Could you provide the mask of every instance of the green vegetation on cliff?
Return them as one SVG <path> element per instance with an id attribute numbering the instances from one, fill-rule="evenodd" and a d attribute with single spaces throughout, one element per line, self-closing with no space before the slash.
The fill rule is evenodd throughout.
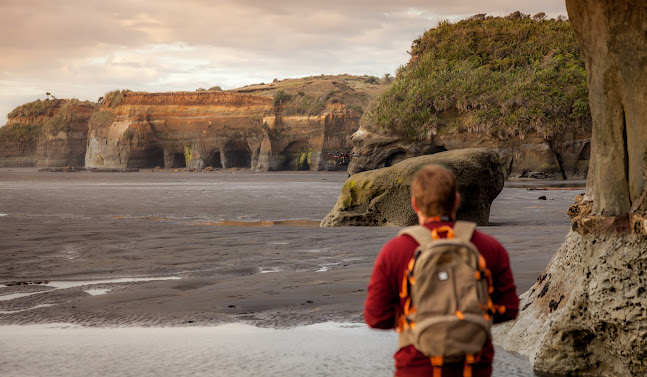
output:
<path id="1" fill-rule="evenodd" d="M 442 22 L 413 42 L 409 65 L 400 67 L 393 83 L 374 103 L 362 121 L 365 127 L 377 126 L 379 131 L 391 133 L 413 140 L 425 138 L 428 134 L 471 132 L 485 132 L 491 137 L 502 139 L 533 134 L 546 137 L 562 133 L 568 128 L 590 127 L 590 115 L 584 61 L 569 22 L 562 20 L 546 20 L 541 13 L 532 18 L 517 12 L 504 18 L 495 18 L 478 15 L 457 23 Z"/>
<path id="2" fill-rule="evenodd" d="M 10 123 L 3 127 L 0 127 L 0 143 L 5 141 L 22 143 L 31 142 L 36 142 L 41 135 L 55 135 L 62 131 L 69 131 L 71 123 L 74 121 L 77 114 L 72 110 L 72 106 L 77 105 L 94 106 L 97 104 L 87 101 L 80 101 L 76 99 L 67 100 L 61 99 L 48 100 L 38 100 L 16 107 L 8 116 Z"/>
<path id="3" fill-rule="evenodd" d="M 97 110 L 92 115 L 90 119 L 89 124 L 90 128 L 105 128 L 109 126 L 113 122 L 115 117 L 113 113 L 109 111 Z"/>
<path id="4" fill-rule="evenodd" d="M 71 107 L 76 104 L 81 102 L 77 100 L 70 100 L 65 102 L 65 103 L 61 108 L 54 116 L 47 120 L 43 126 L 43 131 L 47 134 L 51 135 L 55 135 L 62 131 L 69 131 L 71 122 L 72 122 L 75 115 L 71 110 Z M 91 103 L 86 101 L 87 105 Z"/>
<path id="5" fill-rule="evenodd" d="M 98 101 L 102 104 L 107 104 L 110 108 L 114 108 L 118 106 L 122 101 L 124 99 L 125 95 L 133 91 L 126 89 L 124 90 L 117 90 L 106 93 L 102 100 Z"/>
<path id="6" fill-rule="evenodd" d="M 26 143 L 36 142 L 42 133 L 42 125 L 38 124 L 31 124 L 15 123 L 6 126 L 0 127 L 0 142 L 13 142 L 21 144 Z"/>
<path id="7" fill-rule="evenodd" d="M 313 76 L 296 79 L 273 80 L 271 84 L 259 84 L 231 90 L 235 92 L 246 93 L 273 98 L 274 110 L 279 111 L 284 115 L 293 115 L 314 116 L 321 115 L 325 110 L 327 105 L 339 103 L 360 114 L 365 111 L 372 100 L 386 89 L 388 82 L 374 77 L 364 76 L 354 76 L 345 74 L 334 76 Z"/>
<path id="8" fill-rule="evenodd" d="M 61 102 L 64 102 L 64 100 L 48 99 L 42 100 L 38 99 L 38 100 L 21 105 L 12 110 L 7 116 L 9 119 L 17 117 L 34 117 L 41 116 L 46 114 L 48 109 L 60 106 Z"/>

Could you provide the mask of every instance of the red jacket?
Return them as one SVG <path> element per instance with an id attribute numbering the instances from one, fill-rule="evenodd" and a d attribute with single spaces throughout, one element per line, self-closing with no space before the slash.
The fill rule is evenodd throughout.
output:
<path id="1" fill-rule="evenodd" d="M 370 280 L 364 310 L 364 318 L 369 327 L 381 329 L 392 329 L 396 327 L 396 318 L 404 311 L 404 300 L 398 296 L 404 272 L 418 245 L 409 235 L 394 237 L 384 246 L 377 257 Z M 477 248 L 486 261 L 486 265 L 492 274 L 494 290 L 491 296 L 494 305 L 505 305 L 506 311 L 502 314 L 494 314 L 494 324 L 517 318 L 519 302 L 507 252 L 501 244 L 494 238 L 477 230 L 473 235 L 471 241 Z M 410 345 L 398 350 L 394 356 L 396 369 L 395 375 L 405 377 L 432 376 L 431 360 Z M 493 345 L 489 341 L 484 347 L 479 360 L 474 366 L 473 377 L 490 376 L 494 350 Z M 443 367 L 443 376 L 463 376 L 463 364 L 460 365 L 447 365 Z M 424 225 L 430 230 L 443 225 L 453 226 L 453 222 L 435 222 Z"/>

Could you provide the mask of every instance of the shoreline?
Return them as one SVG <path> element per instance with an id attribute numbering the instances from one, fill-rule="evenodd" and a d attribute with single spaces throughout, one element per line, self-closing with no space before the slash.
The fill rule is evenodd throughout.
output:
<path id="1" fill-rule="evenodd" d="M 222 323 L 241 322 L 263 327 L 288 327 L 332 321 L 361 323 L 365 291 L 374 260 L 382 245 L 397 233 L 398 228 L 359 227 L 319 228 L 314 226 L 334 204 L 347 175 L 336 172 L 317 173 L 191 174 L 125 173 L 103 174 L 66 173 L 50 174 L 27 169 L 0 169 L 0 257 L 4 262 L 0 267 L 0 283 L 36 280 L 63 281 L 175 276 L 182 279 L 97 284 L 52 290 L 42 285 L 0 287 L 0 325 L 66 322 L 88 326 L 209 326 Z M 565 213 L 577 191 L 536 192 L 521 188 L 505 187 L 492 206 L 491 225 L 479 229 L 498 238 L 509 251 L 519 294 L 531 287 L 561 243 L 571 224 Z M 38 291 L 42 292 L 9 300 L 1 298 Z M 538 200 L 539 194 L 548 196 L 547 200 Z"/>

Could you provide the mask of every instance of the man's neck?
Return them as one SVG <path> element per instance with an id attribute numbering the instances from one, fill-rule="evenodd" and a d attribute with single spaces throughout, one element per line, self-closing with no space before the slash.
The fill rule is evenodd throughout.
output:
<path id="1" fill-rule="evenodd" d="M 435 222 L 445 222 L 454 221 L 455 217 L 453 214 L 449 216 L 448 215 L 436 216 L 427 216 L 423 214 L 419 213 L 417 213 L 419 222 L 420 225 L 424 225 L 428 223 Z"/>

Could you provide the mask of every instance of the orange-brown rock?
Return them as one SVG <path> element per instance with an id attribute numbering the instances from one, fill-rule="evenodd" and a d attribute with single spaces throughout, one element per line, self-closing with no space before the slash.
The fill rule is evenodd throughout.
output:
<path id="1" fill-rule="evenodd" d="M 258 170 L 331 170 L 337 168 L 326 155 L 337 150 L 350 148 L 352 134 L 358 127 L 361 114 L 340 103 L 327 104 L 321 113 L 313 116 L 283 115 L 281 107 L 275 107 L 271 97 L 231 92 L 202 91 L 198 92 L 151 93 L 121 92 L 104 102 L 91 123 L 85 162 L 87 167 L 131 167 L 202 168 L 210 166 L 217 168 L 243 167 Z"/>
<path id="2" fill-rule="evenodd" d="M 0 129 L 0 166 L 12 167 L 17 166 L 25 167 L 38 166 L 82 166 L 84 162 L 88 129 L 88 122 L 95 109 L 95 104 L 76 100 L 48 100 L 42 101 L 36 101 L 20 106 L 10 113 L 7 124 Z"/>

